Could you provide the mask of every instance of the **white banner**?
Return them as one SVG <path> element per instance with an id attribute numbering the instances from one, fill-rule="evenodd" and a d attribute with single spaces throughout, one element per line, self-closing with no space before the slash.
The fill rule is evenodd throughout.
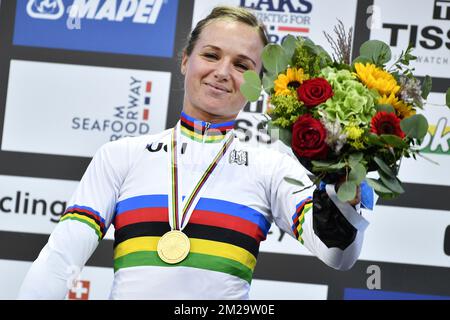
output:
<path id="1" fill-rule="evenodd" d="M 133 136 L 164 131 L 166 123 L 171 74 L 167 72 L 161 72 L 86 66 L 12 60 L 10 69 L 5 116 L 1 150 L 9 151 L 91 157 L 102 144 L 126 136 Z"/>
<path id="2" fill-rule="evenodd" d="M 443 0 L 425 0 L 421 1 L 399 0 L 395 1 L 387 0 L 375 0 L 372 8 L 371 29 L 370 38 L 384 41 L 391 46 L 393 56 L 391 62 L 396 61 L 402 50 L 405 50 L 410 42 L 415 47 L 412 54 L 418 56 L 417 60 L 411 63 L 416 69 L 417 75 L 422 76 L 429 75 L 432 77 L 448 78 L 450 74 L 450 57 L 449 53 L 450 45 L 450 6 L 449 1 Z"/>
<path id="3" fill-rule="evenodd" d="M 50 234 L 59 220 L 66 207 L 67 203 L 78 185 L 77 181 L 46 179 L 26 177 L 4 176 L 0 176 L 0 230 L 5 231 L 20 232 L 42 234 Z M 105 239 L 113 239 L 114 233 L 114 229 L 112 225 L 106 234 Z"/>
<path id="4" fill-rule="evenodd" d="M 449 108 L 445 106 L 445 94 L 441 93 L 430 93 L 423 111 L 419 110 L 419 112 L 425 115 L 429 124 L 429 130 L 420 148 L 422 156 L 418 156 L 416 161 L 412 158 L 404 158 L 401 163 L 399 175 L 400 180 L 404 182 L 425 184 L 450 186 L 450 171 L 447 169 L 450 165 L 450 112 Z"/>
<path id="5" fill-rule="evenodd" d="M 340 19 L 348 31 L 349 27 L 354 27 L 356 14 L 357 0 L 346 0 L 344 5 L 342 1 L 326 0 L 293 0 L 283 1 L 271 0 L 267 1 L 253 0 L 211 0 L 207 1 L 201 0 L 195 2 L 193 17 L 193 28 L 199 20 L 204 18 L 216 5 L 223 5 L 240 6 L 252 11 L 261 22 L 266 26 L 269 36 L 271 42 L 280 43 L 285 36 L 289 34 L 296 36 L 304 36 L 310 38 L 316 43 L 324 47 L 327 51 L 332 52 L 329 44 L 323 34 L 324 31 L 334 36 L 333 29 Z"/>

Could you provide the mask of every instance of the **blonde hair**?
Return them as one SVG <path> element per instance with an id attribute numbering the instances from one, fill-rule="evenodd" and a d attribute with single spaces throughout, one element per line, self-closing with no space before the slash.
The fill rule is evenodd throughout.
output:
<path id="1" fill-rule="evenodd" d="M 219 6 L 214 8 L 208 16 L 197 23 L 197 24 L 189 36 L 184 51 L 188 56 L 190 56 L 196 44 L 201 33 L 206 26 L 210 23 L 215 20 L 225 19 L 229 19 L 233 21 L 241 22 L 252 27 L 256 28 L 265 47 L 268 43 L 268 39 L 265 27 L 262 23 L 258 21 L 256 17 L 249 11 L 243 8 L 237 7 L 223 6 Z"/>

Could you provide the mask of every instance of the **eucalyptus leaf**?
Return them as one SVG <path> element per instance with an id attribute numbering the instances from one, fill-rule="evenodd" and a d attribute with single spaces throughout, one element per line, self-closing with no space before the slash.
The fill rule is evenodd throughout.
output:
<path id="1" fill-rule="evenodd" d="M 395 175 L 391 168 L 380 158 L 375 156 L 373 159 L 377 165 L 383 172 L 389 176 L 394 177 L 395 177 Z"/>
<path id="2" fill-rule="evenodd" d="M 319 170 L 324 169 L 338 170 L 343 168 L 347 165 L 343 162 L 339 162 L 337 163 L 333 161 L 322 161 L 314 160 L 311 162 L 315 168 Z"/>
<path id="3" fill-rule="evenodd" d="M 282 43 L 282 47 L 285 51 L 285 54 L 288 60 L 288 62 L 291 66 L 292 64 L 292 58 L 294 54 L 295 50 L 299 44 L 297 40 L 293 35 L 289 34 L 284 39 Z"/>
<path id="4" fill-rule="evenodd" d="M 358 185 L 365 179 L 367 172 L 366 168 L 361 164 L 360 163 L 356 163 L 355 165 L 351 167 L 351 170 L 349 174 L 348 180 L 354 182 Z"/>
<path id="5" fill-rule="evenodd" d="M 304 183 L 298 180 L 292 178 L 286 177 L 284 177 L 284 180 L 291 184 L 303 187 L 304 185 Z"/>
<path id="6" fill-rule="evenodd" d="M 262 78 L 262 83 L 264 91 L 270 94 L 270 93 L 274 86 L 274 81 L 276 80 L 277 76 L 273 74 L 268 73 L 264 73 L 263 80 Z"/>
<path id="7" fill-rule="evenodd" d="M 395 113 L 395 110 L 392 105 L 386 104 L 379 104 L 375 106 L 377 112 L 385 111 L 386 112 L 391 113 Z"/>
<path id="8" fill-rule="evenodd" d="M 382 182 L 383 181 L 373 179 L 371 178 L 367 178 L 366 180 L 369 186 L 370 186 L 376 191 L 382 193 L 391 193 L 392 191 L 387 188 Z"/>
<path id="9" fill-rule="evenodd" d="M 252 70 L 249 70 L 243 73 L 244 83 L 240 85 L 240 90 L 244 97 L 248 100 L 252 102 L 257 101 L 259 98 L 261 94 L 261 79 L 260 79 L 258 74 Z"/>
<path id="10" fill-rule="evenodd" d="M 450 109 L 450 88 L 448 88 L 446 94 L 446 103 L 447 107 L 449 107 Z"/>
<path id="11" fill-rule="evenodd" d="M 360 163 L 364 156 L 362 152 L 357 152 L 359 153 L 354 153 L 350 155 L 348 160 L 350 164 L 351 168 L 353 164 L 355 164 Z"/>
<path id="12" fill-rule="evenodd" d="M 421 89 L 422 93 L 421 95 L 423 99 L 426 99 L 432 88 L 432 79 L 430 76 L 426 75 L 422 84 L 422 85 Z"/>
<path id="13" fill-rule="evenodd" d="M 370 63 L 374 63 L 374 62 L 371 58 L 363 56 L 360 56 L 355 59 L 354 59 L 352 63 L 353 65 L 357 63 L 361 63 L 363 64 Z"/>
<path id="14" fill-rule="evenodd" d="M 285 144 L 286 146 L 291 147 L 292 135 L 291 131 L 287 129 L 276 126 L 270 121 L 268 123 L 268 131 L 270 136 L 273 141 L 279 140 Z"/>
<path id="15" fill-rule="evenodd" d="M 386 200 L 390 200 L 395 198 L 399 195 L 398 194 L 394 192 L 387 193 L 377 192 L 376 190 L 376 194 L 381 198 Z"/>
<path id="16" fill-rule="evenodd" d="M 338 193 L 337 191 L 337 196 L 340 201 L 345 202 L 353 200 L 356 197 L 357 185 L 355 182 L 351 181 L 345 181 L 339 188 Z"/>
<path id="17" fill-rule="evenodd" d="M 376 40 L 368 40 L 361 45 L 360 50 L 360 55 L 366 57 L 371 58 L 376 65 L 380 66 L 386 63 L 391 60 L 391 49 L 387 44 L 382 41 Z"/>
<path id="18" fill-rule="evenodd" d="M 404 190 L 400 182 L 395 176 L 393 177 L 386 174 L 383 171 L 379 170 L 378 172 L 381 180 L 386 187 L 392 191 L 399 194 L 404 193 Z"/>
<path id="19" fill-rule="evenodd" d="M 393 147 L 403 148 L 407 148 L 408 146 L 408 144 L 401 138 L 395 135 L 383 134 L 381 135 L 380 136 L 381 140 L 385 142 L 389 145 Z"/>
<path id="20" fill-rule="evenodd" d="M 280 45 L 276 44 L 268 44 L 263 50 L 262 55 L 262 59 L 264 66 L 270 73 L 278 75 L 279 73 L 284 71 L 287 67 L 289 62 L 284 49 Z"/>
<path id="21" fill-rule="evenodd" d="M 400 122 L 400 126 L 404 133 L 409 137 L 417 139 L 423 139 L 428 131 L 428 122 L 426 118 L 422 115 L 420 114 L 416 114 L 412 116 L 404 119 Z"/>
<path id="22" fill-rule="evenodd" d="M 385 146 L 385 144 L 378 135 L 371 133 L 370 132 L 367 136 L 369 143 L 375 145 L 381 146 Z"/>

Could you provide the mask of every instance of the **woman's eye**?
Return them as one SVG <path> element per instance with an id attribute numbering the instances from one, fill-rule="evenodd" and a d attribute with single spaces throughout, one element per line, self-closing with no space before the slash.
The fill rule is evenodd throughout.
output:
<path id="1" fill-rule="evenodd" d="M 218 58 L 216 54 L 212 53 L 204 53 L 203 56 L 208 59 L 216 59 Z"/>
<path id="2" fill-rule="evenodd" d="M 236 67 L 241 70 L 245 71 L 249 70 L 249 67 L 245 64 L 238 63 L 237 65 L 236 63 Z"/>

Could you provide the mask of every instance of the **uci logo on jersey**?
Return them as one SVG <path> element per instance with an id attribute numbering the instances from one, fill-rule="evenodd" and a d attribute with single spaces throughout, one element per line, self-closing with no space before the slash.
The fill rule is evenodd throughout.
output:
<path id="1" fill-rule="evenodd" d="M 26 8 L 28 15 L 34 18 L 43 19 L 56 20 L 62 17 L 64 13 L 64 5 L 62 0 L 29 0 Z"/>

